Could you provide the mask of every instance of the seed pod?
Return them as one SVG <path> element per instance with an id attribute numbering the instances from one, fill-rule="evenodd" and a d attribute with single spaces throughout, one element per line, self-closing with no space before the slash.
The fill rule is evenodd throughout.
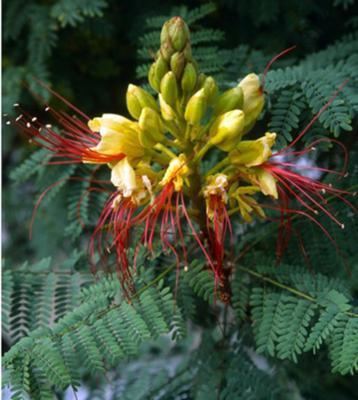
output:
<path id="1" fill-rule="evenodd" d="M 155 99 L 148 92 L 137 86 L 130 84 L 127 89 L 126 100 L 128 110 L 131 116 L 137 120 L 140 116 L 141 112 L 144 107 L 148 107 L 153 109 L 159 111 L 159 108 L 157 104 Z"/>
<path id="2" fill-rule="evenodd" d="M 208 101 L 208 104 L 212 104 L 216 97 L 218 92 L 218 88 L 216 82 L 213 77 L 210 76 L 206 78 L 204 82 L 203 87 L 206 93 Z"/>
<path id="3" fill-rule="evenodd" d="M 185 58 L 183 53 L 177 52 L 171 56 L 170 63 L 170 67 L 171 69 L 174 73 L 178 80 L 180 80 L 185 66 Z"/>
<path id="4" fill-rule="evenodd" d="M 161 81 L 160 87 L 160 91 L 162 95 L 164 100 L 171 106 L 172 106 L 174 109 L 178 98 L 178 91 L 177 82 L 174 74 L 172 71 L 168 71 L 164 76 Z"/>
<path id="5" fill-rule="evenodd" d="M 190 124 L 194 125 L 198 125 L 204 116 L 206 112 L 207 108 L 207 101 L 205 91 L 204 89 L 201 89 L 193 95 L 189 100 L 186 106 L 185 112 L 184 116 L 186 121 Z"/>
<path id="6" fill-rule="evenodd" d="M 219 115 L 235 109 L 241 109 L 243 102 L 243 92 L 241 87 L 237 86 L 233 88 L 226 91 L 219 96 L 215 103 L 214 108 L 214 115 Z"/>
<path id="7" fill-rule="evenodd" d="M 209 141 L 224 151 L 228 151 L 232 150 L 242 137 L 242 133 L 245 125 L 245 116 L 242 110 L 232 110 L 218 117 L 212 126 L 209 133 L 210 139 Z"/>
<path id="8" fill-rule="evenodd" d="M 158 113 L 150 108 L 146 107 L 142 109 L 142 111 L 139 120 L 140 133 L 139 134 L 139 140 L 143 147 L 152 147 L 157 143 L 162 141 L 164 137 L 164 131 L 160 117 Z"/>
<path id="9" fill-rule="evenodd" d="M 190 93 L 194 90 L 197 80 L 197 74 L 196 69 L 192 63 L 188 63 L 185 67 L 184 69 L 183 76 L 181 82 L 181 86 L 184 92 L 186 93 Z"/>

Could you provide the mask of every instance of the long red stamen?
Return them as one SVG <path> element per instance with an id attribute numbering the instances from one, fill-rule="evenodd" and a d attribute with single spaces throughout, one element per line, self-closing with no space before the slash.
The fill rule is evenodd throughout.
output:
<path id="1" fill-rule="evenodd" d="M 264 91 L 266 78 L 267 74 L 273 63 L 283 56 L 290 52 L 296 48 L 296 45 L 295 45 L 282 51 L 278 54 L 273 57 L 268 63 L 265 68 L 264 72 L 263 73 L 262 82 L 261 86 L 263 92 Z"/>
<path id="2" fill-rule="evenodd" d="M 19 130 L 29 136 L 32 142 L 39 146 L 47 149 L 52 152 L 57 160 L 49 162 L 52 164 L 62 164 L 87 162 L 100 163 L 106 163 L 115 161 L 119 161 L 126 156 L 122 153 L 109 155 L 100 153 L 90 149 L 97 145 L 101 138 L 100 134 L 91 130 L 87 125 L 88 117 L 75 107 L 71 105 L 71 108 L 81 115 L 79 119 L 76 115 L 71 116 L 63 111 L 59 112 L 48 106 L 45 107 L 45 112 L 49 113 L 53 117 L 56 126 L 60 128 L 61 133 L 56 132 L 52 125 L 43 123 L 37 118 L 28 113 L 19 106 L 20 115 L 12 121 Z M 59 98 L 67 105 L 71 104 L 58 95 Z M 80 119 L 85 117 L 85 122 Z"/>

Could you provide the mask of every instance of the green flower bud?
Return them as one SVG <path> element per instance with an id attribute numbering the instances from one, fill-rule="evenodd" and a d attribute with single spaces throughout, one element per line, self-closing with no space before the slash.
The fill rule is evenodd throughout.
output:
<path id="1" fill-rule="evenodd" d="M 155 90 L 158 92 L 160 91 L 160 83 L 164 75 L 168 72 L 169 68 L 168 64 L 165 60 L 161 55 L 159 52 L 159 56 L 157 59 L 152 65 L 149 71 L 148 78 L 150 84 L 153 88 Z"/>
<path id="2" fill-rule="evenodd" d="M 233 110 L 223 114 L 218 117 L 212 126 L 209 132 L 210 139 L 209 142 L 215 145 L 224 151 L 229 151 L 233 149 L 237 144 L 240 140 L 242 136 L 245 123 L 245 116 L 243 111 L 239 110 Z"/>
<path id="3" fill-rule="evenodd" d="M 207 100 L 204 88 L 200 90 L 193 95 L 189 100 L 186 106 L 184 117 L 187 122 L 193 125 L 198 125 L 204 116 L 206 112 L 207 108 Z"/>
<path id="4" fill-rule="evenodd" d="M 220 95 L 215 103 L 214 108 L 214 115 L 219 115 L 232 110 L 241 108 L 243 104 L 243 92 L 241 87 L 237 86 L 233 88 L 226 91 Z"/>
<path id="5" fill-rule="evenodd" d="M 148 81 L 151 87 L 157 92 L 159 92 L 160 88 L 160 86 L 155 74 L 155 63 L 153 63 L 150 68 L 148 74 Z"/>
<path id="6" fill-rule="evenodd" d="M 185 66 L 185 58 L 183 53 L 182 53 L 177 52 L 173 54 L 170 60 L 170 67 L 171 69 L 174 73 L 177 78 L 177 79 L 181 79 L 182 74 Z"/>
<path id="7" fill-rule="evenodd" d="M 190 93 L 194 90 L 197 80 L 197 74 L 196 69 L 192 63 L 188 63 L 185 67 L 184 69 L 183 76 L 181 82 L 181 86 L 184 92 L 186 93 Z"/>
<path id="8" fill-rule="evenodd" d="M 245 133 L 250 130 L 262 111 L 264 104 L 264 96 L 262 91 L 260 82 L 259 78 L 255 73 L 248 74 L 240 83 L 238 87 L 241 87 L 243 91 L 243 111 L 245 112 L 246 120 Z"/>
<path id="9" fill-rule="evenodd" d="M 205 80 L 202 87 L 203 87 L 206 93 L 209 105 L 210 104 L 212 104 L 216 97 L 218 92 L 218 88 L 215 79 L 212 77 L 210 76 L 205 79 Z"/>
<path id="10" fill-rule="evenodd" d="M 132 84 L 129 84 L 127 91 L 126 98 L 127 107 L 130 114 L 133 118 L 138 119 L 140 116 L 141 112 L 144 107 L 148 107 L 153 109 L 159 111 L 157 103 L 153 96 L 146 91 L 139 87 Z"/>
<path id="11" fill-rule="evenodd" d="M 166 102 L 161 94 L 159 94 L 159 101 L 161 114 L 164 120 L 169 121 L 170 121 L 176 118 L 176 114 L 172 107 L 167 103 Z"/>
<path id="12" fill-rule="evenodd" d="M 161 30 L 160 39 L 161 44 L 165 43 L 169 41 L 170 41 L 169 32 L 169 26 L 171 22 L 171 20 L 167 20 L 163 25 Z"/>
<path id="13" fill-rule="evenodd" d="M 159 114 L 151 108 L 145 107 L 142 111 L 140 115 L 139 122 L 140 131 L 139 136 L 139 140 L 143 147 L 152 147 L 157 143 L 162 141 L 164 137 L 164 129 L 161 122 Z"/>
<path id="14" fill-rule="evenodd" d="M 161 34 L 161 40 L 163 36 L 163 40 L 167 40 L 168 36 L 172 45 L 176 51 L 182 51 L 186 44 L 189 40 L 190 32 L 189 34 L 189 29 L 187 25 L 181 17 L 177 16 L 172 18 L 165 24 L 165 28 L 163 33 Z"/>
<path id="15" fill-rule="evenodd" d="M 186 61 L 192 61 L 193 63 L 192 51 L 190 42 L 188 42 L 185 47 L 183 51 L 183 54 Z"/>
<path id="16" fill-rule="evenodd" d="M 170 42 L 166 41 L 168 42 L 163 43 L 160 48 L 160 52 L 163 58 L 168 62 L 170 61 L 171 56 L 175 53 L 175 49 L 171 46 Z"/>
<path id="17" fill-rule="evenodd" d="M 178 100 L 178 91 L 177 82 L 174 74 L 171 70 L 164 75 L 164 76 L 161 81 L 160 87 L 160 91 L 164 100 L 171 106 L 175 109 L 177 98 Z"/>
<path id="18" fill-rule="evenodd" d="M 198 91 L 199 89 L 203 88 L 204 83 L 207 77 L 204 73 L 199 73 L 199 75 L 197 81 L 197 87 Z"/>

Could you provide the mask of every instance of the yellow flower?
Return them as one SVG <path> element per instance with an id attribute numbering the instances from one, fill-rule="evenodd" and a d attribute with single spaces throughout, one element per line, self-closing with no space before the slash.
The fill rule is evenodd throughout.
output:
<path id="1" fill-rule="evenodd" d="M 133 168 L 129 163 L 127 158 L 125 158 L 118 162 L 112 169 L 111 176 L 111 180 L 114 186 L 116 186 L 121 193 L 122 193 L 124 197 L 130 197 L 137 188 L 136 176 L 135 172 Z"/>
<path id="2" fill-rule="evenodd" d="M 259 116 L 264 106 L 264 96 L 262 92 L 259 78 L 255 73 L 250 73 L 239 83 L 239 87 L 241 87 L 243 91 L 244 99 L 243 106 L 242 108 L 245 114 L 245 129 L 244 133 L 248 132 L 252 127 L 256 120 Z"/>
<path id="3" fill-rule="evenodd" d="M 175 191 L 181 191 L 184 183 L 184 179 L 189 173 L 189 169 L 187 165 L 187 161 L 184 154 L 180 154 L 179 156 L 171 160 L 162 180 L 160 181 L 160 185 L 164 186 L 169 183 L 173 183 Z"/>
<path id="4" fill-rule="evenodd" d="M 88 126 L 95 132 L 99 132 L 101 136 L 101 140 L 96 146 L 91 149 L 99 153 L 109 155 L 122 153 L 131 158 L 141 158 L 144 154 L 144 149 L 139 140 L 139 135 L 140 129 L 137 123 L 130 120 L 119 115 L 113 114 L 103 114 L 102 117 L 98 117 L 93 119 L 88 122 Z"/>
<path id="5" fill-rule="evenodd" d="M 238 203 L 239 211 L 241 215 L 246 222 L 252 222 L 252 214 L 253 212 L 259 216 L 263 218 L 265 217 L 265 213 L 253 197 L 251 196 L 260 191 L 260 188 L 256 186 L 243 186 L 239 187 L 229 194 L 230 196 L 230 200 L 234 200 Z"/>
<path id="6" fill-rule="evenodd" d="M 209 219 L 213 219 L 214 217 L 215 211 L 212 207 L 212 202 L 210 201 L 212 196 L 216 196 L 221 203 L 226 204 L 228 200 L 227 190 L 228 186 L 228 179 L 226 175 L 220 173 L 208 177 L 206 185 L 203 190 L 203 194 L 206 201 L 206 212 Z"/>
<path id="7" fill-rule="evenodd" d="M 275 142 L 276 137 L 276 133 L 265 132 L 265 136 L 253 141 L 241 141 L 236 147 L 229 155 L 231 163 L 238 165 L 243 165 L 249 167 L 257 166 L 262 164 L 268 160 L 272 153 L 271 149 Z"/>
<path id="8" fill-rule="evenodd" d="M 151 189 L 151 182 L 147 175 L 141 175 L 137 172 L 145 172 L 148 170 L 141 166 L 139 170 L 135 171 L 133 167 L 130 164 L 127 158 L 120 161 L 112 168 L 111 179 L 114 186 L 116 186 L 120 194 L 118 200 L 123 197 L 126 198 L 130 198 L 134 204 L 139 204 L 147 198 L 148 194 L 152 196 Z"/>
<path id="9" fill-rule="evenodd" d="M 272 198 L 278 199 L 277 185 L 276 182 L 275 178 L 267 171 L 263 169 L 257 169 L 256 174 L 259 184 L 261 190 L 264 195 L 268 195 L 274 197 Z"/>
<path id="10" fill-rule="evenodd" d="M 225 113 L 218 117 L 212 126 L 209 133 L 210 137 L 210 142 L 218 147 L 224 151 L 229 151 L 237 144 L 241 137 L 245 124 L 245 116 L 243 111 L 239 110 L 234 110 Z"/>

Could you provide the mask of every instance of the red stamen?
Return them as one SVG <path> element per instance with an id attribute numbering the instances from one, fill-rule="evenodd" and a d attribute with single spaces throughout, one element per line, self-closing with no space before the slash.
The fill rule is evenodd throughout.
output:
<path id="1" fill-rule="evenodd" d="M 274 62 L 283 56 L 290 52 L 296 48 L 296 45 L 289 47 L 273 57 L 267 64 L 263 73 L 261 88 L 262 92 L 264 91 L 265 86 L 266 76 L 270 68 Z"/>

